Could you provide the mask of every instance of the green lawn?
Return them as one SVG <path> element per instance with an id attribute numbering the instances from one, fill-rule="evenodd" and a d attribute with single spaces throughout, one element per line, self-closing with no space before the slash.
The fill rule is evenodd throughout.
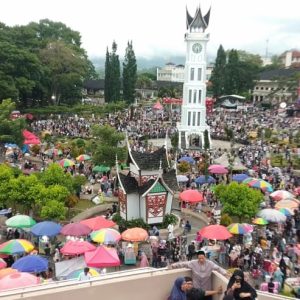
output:
<path id="1" fill-rule="evenodd" d="M 76 210 L 84 211 L 85 210 L 95 206 L 95 205 L 92 201 L 88 200 L 82 200 L 84 199 L 80 200 L 79 201 L 73 209 Z"/>

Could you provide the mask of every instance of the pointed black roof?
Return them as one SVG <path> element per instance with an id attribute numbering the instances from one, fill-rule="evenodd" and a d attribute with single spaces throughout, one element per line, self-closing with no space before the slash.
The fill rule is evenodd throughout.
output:
<path id="1" fill-rule="evenodd" d="M 166 150 L 164 146 L 151 153 L 143 153 L 131 150 L 129 152 L 128 161 L 127 163 L 131 162 L 135 162 L 139 169 L 142 170 L 159 170 L 160 164 L 161 161 L 161 165 L 162 169 L 164 169 L 168 167 L 167 157 L 166 154 Z"/>
<path id="2" fill-rule="evenodd" d="M 201 6 L 199 6 L 196 11 L 194 18 L 193 19 L 186 8 L 186 14 L 187 20 L 186 18 L 187 29 L 203 29 L 204 32 L 206 28 L 207 28 L 209 23 L 211 7 L 205 16 L 203 18 L 202 13 L 200 7 Z"/>

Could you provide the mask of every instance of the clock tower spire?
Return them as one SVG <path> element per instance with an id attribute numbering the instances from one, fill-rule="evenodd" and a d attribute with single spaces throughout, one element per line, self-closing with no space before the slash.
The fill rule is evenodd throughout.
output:
<path id="1" fill-rule="evenodd" d="M 209 23 L 210 13 L 210 8 L 205 16 L 202 15 L 200 5 L 196 10 L 195 16 L 193 18 L 186 9 L 186 21 L 187 31 L 185 35 L 186 49 L 185 76 L 183 91 L 183 101 L 181 113 L 181 121 L 178 125 L 179 137 L 179 147 L 182 149 L 200 149 L 204 147 L 204 133 L 206 129 L 209 135 L 209 127 L 206 122 L 206 107 L 205 103 L 206 97 L 206 46 L 209 39 L 209 34 L 205 33 Z"/>

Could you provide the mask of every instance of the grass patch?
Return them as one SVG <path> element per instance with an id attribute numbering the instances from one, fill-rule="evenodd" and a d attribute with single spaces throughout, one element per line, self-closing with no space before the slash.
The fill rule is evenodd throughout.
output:
<path id="1" fill-rule="evenodd" d="M 73 209 L 76 210 L 84 211 L 85 210 L 95 206 L 95 205 L 92 201 L 88 200 L 81 199 L 81 200 L 78 201 L 78 202 Z"/>

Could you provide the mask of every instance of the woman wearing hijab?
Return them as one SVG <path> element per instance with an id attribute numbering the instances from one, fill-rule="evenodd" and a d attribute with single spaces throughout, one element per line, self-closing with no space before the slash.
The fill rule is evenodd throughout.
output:
<path id="1" fill-rule="evenodd" d="M 186 295 L 185 291 L 186 289 L 185 285 L 186 285 L 185 279 L 184 277 L 180 277 L 176 279 L 174 283 L 173 288 L 172 287 L 170 298 L 169 296 L 168 300 L 186 300 Z"/>
<path id="2" fill-rule="evenodd" d="M 239 270 L 235 270 L 233 274 L 228 283 L 227 287 L 226 296 L 222 299 L 225 300 L 254 300 L 257 296 L 255 289 L 251 287 L 249 283 L 247 283 L 244 279 L 244 275 L 243 271 Z"/>

